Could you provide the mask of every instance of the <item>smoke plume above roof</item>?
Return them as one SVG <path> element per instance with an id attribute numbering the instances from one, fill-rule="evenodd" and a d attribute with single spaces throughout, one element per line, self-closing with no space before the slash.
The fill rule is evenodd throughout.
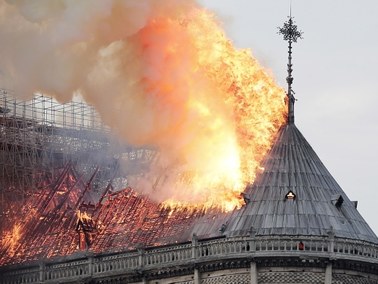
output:
<path id="1" fill-rule="evenodd" d="M 207 199 L 217 204 L 219 196 L 226 196 L 227 200 L 235 198 L 227 192 L 240 193 L 246 183 L 252 181 L 259 162 L 270 146 L 273 135 L 284 120 L 284 93 L 264 71 L 248 51 L 235 49 L 220 28 L 215 16 L 191 0 L 110 0 L 106 1 L 42 0 L 37 1 L 19 0 L 2 0 L 0 7 L 0 33 L 2 40 L 0 51 L 0 81 L 3 87 L 13 89 L 18 98 L 29 99 L 35 91 L 53 96 L 60 102 L 70 101 L 74 94 L 79 94 L 99 112 L 103 121 L 123 140 L 134 145 L 155 145 L 161 153 L 159 162 L 151 168 L 152 175 L 135 185 L 156 191 L 156 176 L 164 176 L 164 189 L 155 194 L 162 200 L 169 198 L 184 201 L 192 200 L 202 202 Z M 182 180 L 191 179 L 190 185 L 183 191 Z"/>

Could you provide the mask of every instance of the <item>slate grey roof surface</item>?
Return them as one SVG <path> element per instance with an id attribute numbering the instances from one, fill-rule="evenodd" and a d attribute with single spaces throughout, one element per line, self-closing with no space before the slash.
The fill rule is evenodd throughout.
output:
<path id="1" fill-rule="evenodd" d="M 257 177 L 254 183 L 246 189 L 246 197 L 251 200 L 243 208 L 231 214 L 227 222 L 226 234 L 231 236 L 244 235 L 248 234 L 252 226 L 257 235 L 300 235 L 319 236 L 326 235 L 332 230 L 336 237 L 350 238 L 378 243 L 377 237 L 359 213 L 355 207 L 328 171 L 307 141 L 294 124 L 287 124 L 281 128 L 274 144 L 261 165 L 264 169 Z M 296 195 L 295 199 L 285 199 L 286 194 L 291 191 Z M 342 205 L 336 203 L 341 196 Z"/>

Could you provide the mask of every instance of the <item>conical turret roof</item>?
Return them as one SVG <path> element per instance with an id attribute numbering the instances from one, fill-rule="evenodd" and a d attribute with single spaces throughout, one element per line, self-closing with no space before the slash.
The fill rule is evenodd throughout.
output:
<path id="1" fill-rule="evenodd" d="M 337 237 L 368 241 L 378 243 L 377 237 L 356 209 L 355 203 L 349 199 L 323 164 L 308 142 L 297 128 L 294 123 L 288 123 L 281 128 L 274 144 L 262 163 L 263 171 L 259 173 L 254 182 L 246 191 L 245 197 L 247 204 L 229 219 L 225 233 L 230 236 L 247 234 L 253 228 L 257 235 L 298 235 L 319 236 L 326 235 L 332 232 Z"/>

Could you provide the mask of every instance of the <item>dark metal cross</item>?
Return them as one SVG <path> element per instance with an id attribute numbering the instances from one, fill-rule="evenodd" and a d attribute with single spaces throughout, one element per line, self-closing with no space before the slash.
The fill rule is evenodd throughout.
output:
<path id="1" fill-rule="evenodd" d="M 294 24 L 293 17 L 289 16 L 289 20 L 286 22 L 285 22 L 283 27 L 279 28 L 278 34 L 282 34 L 284 38 L 285 41 L 289 41 L 296 42 L 298 38 L 302 39 L 302 35 L 303 33 L 302 31 L 298 31 L 297 26 Z"/>

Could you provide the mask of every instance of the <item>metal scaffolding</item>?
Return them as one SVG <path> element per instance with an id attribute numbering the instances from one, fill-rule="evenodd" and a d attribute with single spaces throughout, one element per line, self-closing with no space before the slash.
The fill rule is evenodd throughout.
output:
<path id="1" fill-rule="evenodd" d="M 111 135 L 109 127 L 103 124 L 95 108 L 82 101 L 72 101 L 68 103 L 60 104 L 53 98 L 38 94 L 28 101 L 17 100 L 9 90 L 0 89 L 0 190 L 2 197 L 7 192 L 23 192 L 42 186 L 50 181 L 55 180 L 67 163 L 71 163 L 80 175 L 92 174 L 95 169 L 100 168 L 97 176 L 98 182 L 107 182 L 110 178 L 117 179 L 114 174 L 120 160 L 127 160 L 128 164 L 134 165 L 136 169 L 143 169 L 155 157 L 156 151 L 149 148 L 137 148 L 126 145 Z M 123 178 L 124 172 L 118 171 Z"/>

